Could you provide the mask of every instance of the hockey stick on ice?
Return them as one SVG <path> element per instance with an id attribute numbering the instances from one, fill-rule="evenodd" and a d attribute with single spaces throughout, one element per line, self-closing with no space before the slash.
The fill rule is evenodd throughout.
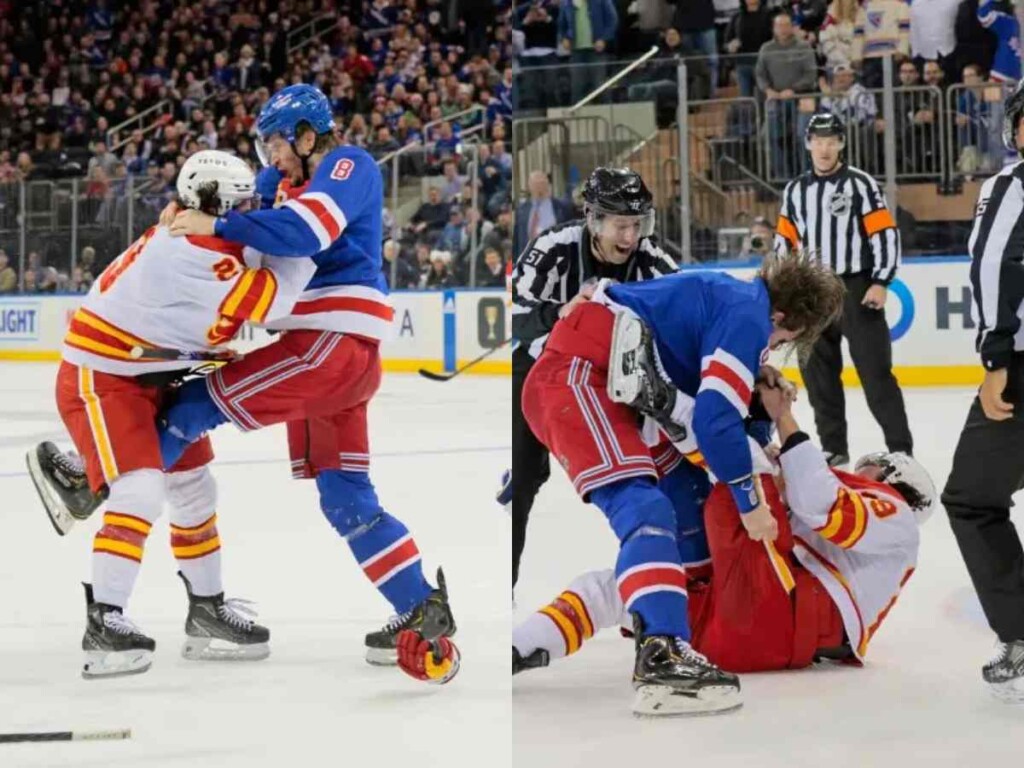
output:
<path id="1" fill-rule="evenodd" d="M 0 743 L 40 742 L 65 741 L 123 740 L 131 738 L 131 729 L 120 729 L 109 731 L 72 731 L 50 732 L 20 733 L 0 733 Z"/>
<path id="2" fill-rule="evenodd" d="M 512 341 L 510 337 L 467 363 L 461 367 L 450 373 L 439 373 L 422 368 L 417 372 L 426 378 L 436 381 L 447 381 L 462 373 L 471 367 L 482 361 Z"/>

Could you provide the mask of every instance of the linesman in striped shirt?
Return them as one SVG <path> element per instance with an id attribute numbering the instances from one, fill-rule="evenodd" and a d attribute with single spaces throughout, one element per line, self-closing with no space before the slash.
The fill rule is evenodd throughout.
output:
<path id="1" fill-rule="evenodd" d="M 549 477 L 548 452 L 533 434 L 521 410 L 521 397 L 525 380 L 556 321 L 593 292 L 595 279 L 607 277 L 622 282 L 645 280 L 676 272 L 676 265 L 652 238 L 655 214 L 653 197 L 639 174 L 627 168 L 595 168 L 584 185 L 584 218 L 563 223 L 540 233 L 517 257 L 511 279 L 513 296 L 512 331 L 518 344 L 513 353 L 513 463 L 512 482 L 513 549 L 512 580 L 516 585 L 529 515 L 539 489 Z"/>
<path id="2" fill-rule="evenodd" d="M 970 408 L 956 448 L 951 473 L 941 497 L 964 560 L 989 625 L 998 637 L 999 651 L 982 669 L 982 676 L 992 693 L 1005 700 L 1024 703 L 1024 548 L 1010 515 L 1013 495 L 1024 487 L 1024 260 L 1024 162 L 1016 162 L 984 182 L 980 191 L 968 246 L 971 257 L 970 277 L 978 326 L 976 345 L 985 378 Z M 1007 147 L 1024 156 L 1024 80 L 1008 98 L 1004 110 L 1003 140 Z"/>
<path id="3" fill-rule="evenodd" d="M 841 339 L 845 336 L 871 412 L 881 427 L 888 450 L 911 453 L 913 447 L 902 394 L 893 372 L 891 339 L 884 312 L 888 284 L 895 278 L 900 260 L 900 240 L 895 221 L 874 178 L 842 161 L 846 132 L 841 119 L 827 112 L 813 115 L 806 132 L 805 145 L 811 154 L 812 168 L 791 181 L 785 188 L 777 227 L 776 246 L 779 251 L 802 249 L 815 255 L 841 277 L 847 289 L 842 318 L 821 336 L 809 354 L 800 358 L 800 367 L 814 413 L 819 439 L 831 466 L 842 467 L 850 462 L 844 392 L 841 377 L 843 366 Z"/>

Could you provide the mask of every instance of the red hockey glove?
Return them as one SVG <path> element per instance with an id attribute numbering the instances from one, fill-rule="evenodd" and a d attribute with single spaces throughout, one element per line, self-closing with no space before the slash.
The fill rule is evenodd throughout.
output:
<path id="1" fill-rule="evenodd" d="M 460 653 L 456 645 L 447 638 L 441 637 L 434 641 L 427 641 L 415 630 L 402 630 L 397 638 L 398 666 L 407 674 L 419 680 L 438 685 L 447 683 L 456 675 L 460 667 Z"/>

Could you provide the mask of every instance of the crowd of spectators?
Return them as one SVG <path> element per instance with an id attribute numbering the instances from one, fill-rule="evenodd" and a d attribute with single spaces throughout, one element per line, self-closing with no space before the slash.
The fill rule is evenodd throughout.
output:
<path id="1" fill-rule="evenodd" d="M 1008 0 L 754 0 L 532 0 L 517 5 L 515 44 L 520 71 L 519 106 L 527 110 L 573 103 L 625 63 L 657 44 L 662 52 L 621 84 L 624 95 L 608 92 L 606 99 L 654 100 L 661 125 L 674 121 L 677 96 L 675 59 L 687 62 L 689 99 L 699 100 L 721 95 L 757 98 L 763 106 L 764 123 L 769 127 L 770 178 L 783 179 L 802 169 L 805 158 L 797 141 L 811 113 L 818 107 L 841 114 L 852 126 L 855 141 L 866 147 L 864 165 L 877 161 L 885 124 L 876 90 L 882 86 L 884 56 L 893 54 L 897 87 L 931 86 L 930 92 L 897 94 L 894 117 L 898 141 L 910 143 L 900 173 L 922 173 L 936 166 L 933 155 L 941 151 L 936 124 L 945 112 L 955 144 L 953 161 L 960 171 L 991 171 L 1003 161 L 998 144 L 1000 91 L 985 84 L 1013 82 L 1021 77 L 1020 30 L 1015 8 Z M 747 132 L 757 130 L 752 113 L 730 121 Z M 965 86 L 947 99 L 947 89 L 954 84 Z M 799 98 L 803 94 L 817 95 L 818 101 Z"/>
<path id="2" fill-rule="evenodd" d="M 399 288 L 468 283 L 474 263 L 481 278 L 487 275 L 484 237 L 502 229 L 501 216 L 510 207 L 512 90 L 510 0 L 138 0 L 53 0 L 43 3 L 0 0 L 0 244 L 6 248 L 1 276 L 24 263 L 26 272 L 14 278 L 26 290 L 76 290 L 88 282 L 91 265 L 76 282 L 67 234 L 55 231 L 49 239 L 32 231 L 24 259 L 17 252 L 17 182 L 77 180 L 78 226 L 123 227 L 130 198 L 135 231 L 151 223 L 173 194 L 178 170 L 190 154 L 206 148 L 230 151 L 256 164 L 253 127 L 260 108 L 273 92 L 297 81 L 315 84 L 330 98 L 339 134 L 380 158 L 411 143 L 421 145 L 401 160 L 403 190 L 439 187 L 445 207 L 445 228 L 416 233 L 395 210 L 385 213 L 406 276 Z M 130 237 L 122 228 L 116 238 L 96 238 L 96 270 L 118 254 Z M 443 276 L 416 256 L 420 241 L 451 259 Z M 511 256 L 510 247 L 496 249 L 502 264 Z"/>

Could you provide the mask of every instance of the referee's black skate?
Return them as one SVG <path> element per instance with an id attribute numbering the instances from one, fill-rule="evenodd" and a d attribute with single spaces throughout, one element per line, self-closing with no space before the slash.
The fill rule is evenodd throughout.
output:
<path id="1" fill-rule="evenodd" d="M 1024 640 L 1016 640 L 1009 643 L 999 643 L 999 653 L 984 666 L 982 672 L 983 678 L 995 696 L 1005 701 L 1024 703 Z"/>
<path id="2" fill-rule="evenodd" d="M 824 454 L 827 465 L 831 468 L 843 470 L 849 470 L 850 458 L 848 454 L 844 453 L 835 453 L 825 452 Z"/>
<path id="3" fill-rule="evenodd" d="M 121 608 L 94 601 L 91 584 L 84 584 L 87 604 L 87 625 L 82 641 L 82 648 L 85 653 L 85 661 L 81 675 L 87 679 L 113 677 L 143 673 L 150 668 L 156 642 L 142 633 L 140 629 L 124 616 Z"/>
<path id="4" fill-rule="evenodd" d="M 225 600 L 223 592 L 212 596 L 197 596 L 193 594 L 191 584 L 183 573 L 179 573 L 188 593 L 189 609 L 185 624 L 186 640 L 182 648 L 182 657 L 191 660 L 247 660 L 252 661 L 266 659 L 270 654 L 269 642 L 270 630 L 252 621 L 255 614 L 248 606 L 247 601 L 233 599 Z"/>
<path id="5" fill-rule="evenodd" d="M 77 454 L 61 452 L 52 442 L 42 442 L 26 454 L 26 462 L 29 473 L 52 525 L 59 535 L 64 536 L 76 521 L 88 519 L 107 497 L 109 493 L 105 487 L 99 494 L 92 494 L 82 460 Z"/>
<path id="6" fill-rule="evenodd" d="M 514 646 L 512 646 L 512 674 L 514 675 L 527 670 L 547 667 L 550 662 L 550 656 L 547 650 L 539 648 L 524 658 Z"/>
<path id="7" fill-rule="evenodd" d="M 387 666 L 397 664 L 397 634 L 406 629 L 416 631 L 426 640 L 431 641 L 443 636 L 448 637 L 454 636 L 456 629 L 455 621 L 448 602 L 448 596 L 443 571 L 439 568 L 437 572 L 437 586 L 422 602 L 406 613 L 393 617 L 381 630 L 367 634 L 365 638 L 366 659 L 370 664 Z"/>
<path id="8" fill-rule="evenodd" d="M 635 715 L 652 717 L 698 715 L 727 712 L 741 707 L 740 682 L 736 675 L 723 671 L 679 637 L 660 635 L 644 635 L 641 619 L 635 615 L 636 657 L 632 683 L 636 692 L 632 708 Z"/>

